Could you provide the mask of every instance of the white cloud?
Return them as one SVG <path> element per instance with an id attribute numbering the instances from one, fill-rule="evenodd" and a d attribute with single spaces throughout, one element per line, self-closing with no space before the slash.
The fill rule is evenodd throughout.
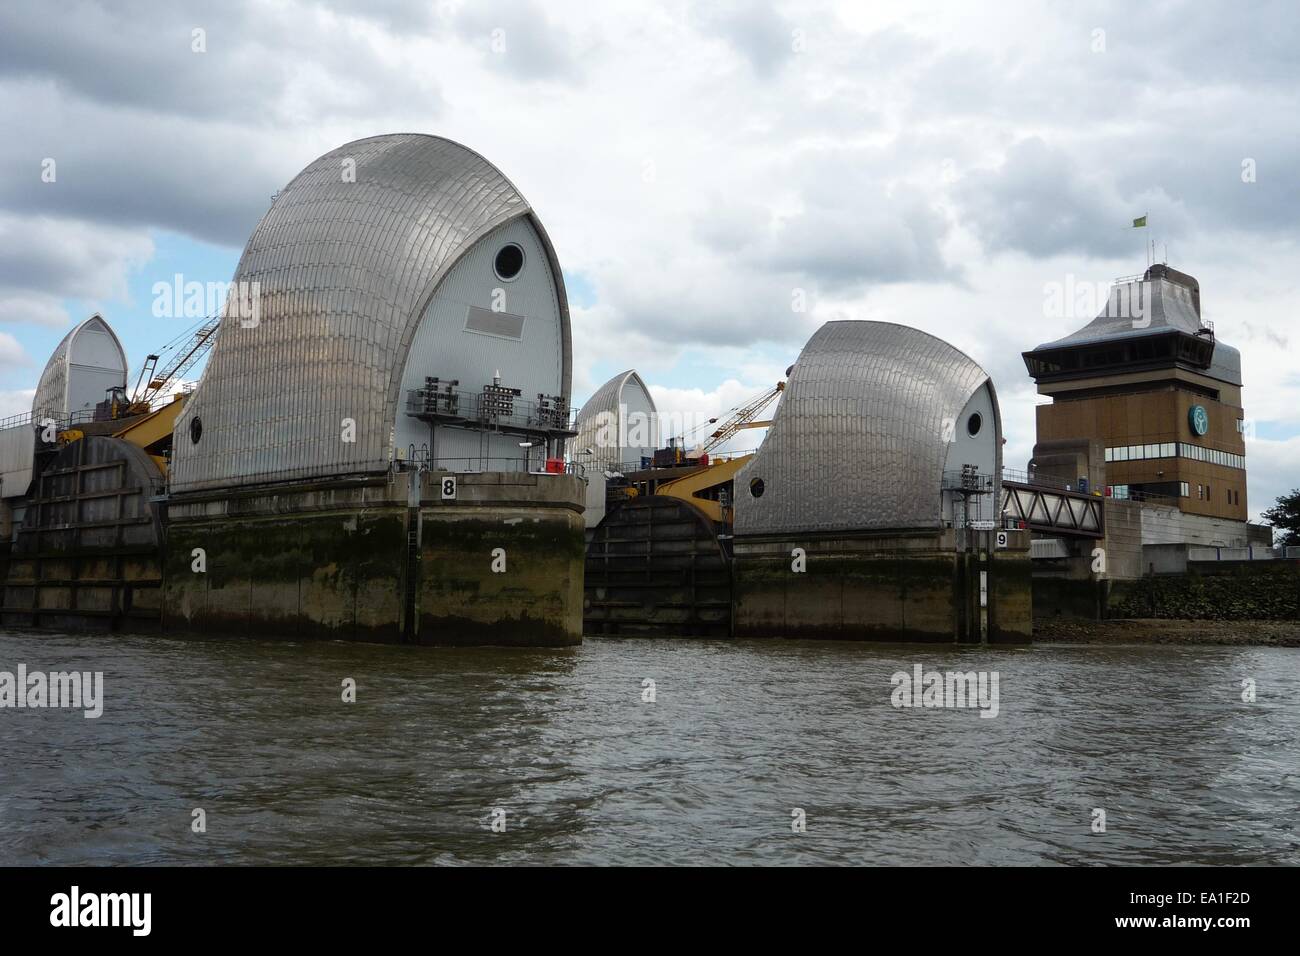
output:
<path id="1" fill-rule="evenodd" d="M 32 366 L 32 360 L 14 336 L 9 333 L 0 331 L 0 371 L 8 375 L 12 374 L 14 370 Z"/>
<path id="2" fill-rule="evenodd" d="M 1278 498 L 1300 487 L 1300 434 L 1285 440 L 1272 440 L 1256 439 L 1247 443 L 1247 465 L 1249 481 L 1249 493 L 1248 506 L 1253 520 L 1260 521 L 1261 512 L 1274 506 Z"/>
<path id="3" fill-rule="evenodd" d="M 0 420 L 12 416 L 24 414 L 30 412 L 35 392 L 35 389 L 21 389 L 17 390 L 0 390 Z"/>
<path id="4" fill-rule="evenodd" d="M 1131 7 L 1117 2 L 1074 6 L 787 2 L 773 5 L 357 2 L 314 4 L 290 1 L 213 7 L 172 4 L 159 16 L 87 3 L 63 19 L 23 5 L 6 8 L 0 83 L 0 235 L 14 252 L 0 267 L 0 321 L 58 322 L 65 297 L 114 298 L 132 269 L 154 252 L 148 236 L 160 228 L 238 248 L 281 185 L 316 156 L 349 140 L 386 131 L 432 132 L 459 140 L 497 163 L 537 208 L 565 268 L 594 289 L 594 303 L 574 309 L 575 397 L 604 381 L 592 370 L 637 367 L 672 408 L 724 410 L 773 382 L 823 320 L 867 317 L 912 324 L 955 343 L 992 373 L 1004 408 L 1008 464 L 1021 468 L 1033 445 L 1033 390 L 1019 353 L 1083 324 L 1044 315 L 1042 286 L 1070 275 L 1097 282 L 1142 269 L 1147 237 L 1169 243 L 1171 263 L 1201 279 L 1206 316 L 1244 356 L 1246 414 L 1285 433 L 1300 432 L 1294 265 L 1300 245 L 1300 66 L 1289 43 L 1300 15 L 1293 5 Z M 1252 500 L 1283 478 L 1285 445 L 1251 472 Z M 188 52 L 189 22 L 208 28 L 208 54 Z M 41 158 L 58 157 L 58 184 L 40 182 Z M 1242 182 L 1242 158 L 1256 161 L 1257 182 Z M 1141 213 L 1151 214 L 1149 231 L 1125 228 Z M 807 312 L 791 308 L 795 289 L 807 294 Z M 1105 52 L 1093 52 L 1096 27 L 1106 29 Z"/>
<path id="5" fill-rule="evenodd" d="M 0 262 L 0 292 L 17 291 L 17 295 L 5 299 L 20 307 L 24 302 L 33 307 L 28 320 L 48 323 L 53 317 L 49 301 L 51 297 L 126 299 L 127 273 L 148 261 L 153 256 L 154 246 L 150 237 L 131 230 L 45 216 L 26 216 L 0 212 L 0 244 L 6 251 Z"/>
<path id="6" fill-rule="evenodd" d="M 654 399 L 661 424 L 661 439 L 664 444 L 670 436 L 682 439 L 688 451 L 704 443 L 713 432 L 739 409 L 757 399 L 777 383 L 774 377 L 764 384 L 729 378 L 712 389 L 667 387 L 650 382 L 648 386 Z M 755 449 L 760 443 L 767 429 L 744 429 L 714 449 L 714 454 L 740 452 Z M 778 397 L 752 420 L 770 420 L 779 405 Z"/>
<path id="7" fill-rule="evenodd" d="M 57 296 L 45 295 L 29 290 L 27 294 L 19 295 L 6 295 L 0 298 L 0 323 L 28 323 L 62 328 L 71 322 L 71 318 Z"/>

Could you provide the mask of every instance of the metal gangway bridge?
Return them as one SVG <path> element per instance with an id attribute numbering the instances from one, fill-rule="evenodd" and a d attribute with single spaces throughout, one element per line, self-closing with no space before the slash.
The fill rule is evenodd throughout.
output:
<path id="1" fill-rule="evenodd" d="M 1033 531 L 1084 538 L 1102 538 L 1104 534 L 1104 498 L 1099 489 L 1086 491 L 1063 487 L 1063 482 L 1003 468 L 1003 476 L 1000 509 L 1008 520 L 1016 522 Z"/>

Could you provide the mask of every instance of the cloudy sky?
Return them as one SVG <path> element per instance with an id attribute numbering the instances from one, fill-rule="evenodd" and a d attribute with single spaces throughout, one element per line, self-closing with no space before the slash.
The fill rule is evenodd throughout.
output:
<path id="1" fill-rule="evenodd" d="M 1023 467 L 1032 447 L 1035 395 L 1019 353 L 1087 322 L 1087 294 L 1066 310 L 1050 307 L 1048 289 L 1090 289 L 1146 267 L 1145 241 L 1201 282 L 1204 315 L 1243 355 L 1251 512 L 1300 483 L 1300 258 L 1300 6 L 1281 3 L 600 3 L 381 0 L 91 3 L 5 1 L 0 12 L 0 416 L 24 410 L 49 352 L 72 323 L 98 309 L 120 331 L 134 365 L 190 323 L 151 317 L 152 285 L 161 280 L 229 281 L 242 246 L 275 192 L 315 156 L 355 138 L 391 131 L 430 132 L 463 142 L 498 164 L 535 206 L 557 247 L 574 307 L 575 402 L 623 367 L 638 367 L 665 411 L 718 412 L 775 383 L 815 328 L 829 318 L 871 318 L 912 324 L 954 342 L 992 373 L 1004 408 L 1008 466 Z"/>

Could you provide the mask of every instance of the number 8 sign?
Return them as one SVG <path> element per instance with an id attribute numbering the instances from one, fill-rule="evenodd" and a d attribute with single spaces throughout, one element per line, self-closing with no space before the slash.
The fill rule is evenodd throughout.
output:
<path id="1" fill-rule="evenodd" d="M 446 476 L 441 479 L 441 500 L 454 500 L 457 496 L 457 480 L 455 476 Z"/>

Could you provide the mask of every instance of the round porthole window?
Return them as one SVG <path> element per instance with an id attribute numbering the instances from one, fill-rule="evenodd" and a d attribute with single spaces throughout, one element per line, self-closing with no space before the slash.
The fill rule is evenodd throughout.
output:
<path id="1" fill-rule="evenodd" d="M 760 478 L 755 478 L 750 481 L 749 487 L 750 493 L 753 498 L 760 498 L 763 494 L 765 490 L 764 481 Z"/>
<path id="2" fill-rule="evenodd" d="M 202 423 L 200 417 L 196 416 L 190 421 L 189 431 L 190 437 L 193 444 L 198 444 L 202 435 Z"/>
<path id="3" fill-rule="evenodd" d="M 978 435 L 982 426 L 982 416 L 978 413 L 972 413 L 968 419 L 967 424 L 967 429 L 969 437 L 974 437 Z"/>
<path id="4" fill-rule="evenodd" d="M 514 243 L 508 243 L 501 248 L 496 255 L 494 262 L 494 270 L 497 277 L 504 281 L 510 281 L 517 277 L 522 270 L 524 263 L 524 253 L 521 247 Z"/>

